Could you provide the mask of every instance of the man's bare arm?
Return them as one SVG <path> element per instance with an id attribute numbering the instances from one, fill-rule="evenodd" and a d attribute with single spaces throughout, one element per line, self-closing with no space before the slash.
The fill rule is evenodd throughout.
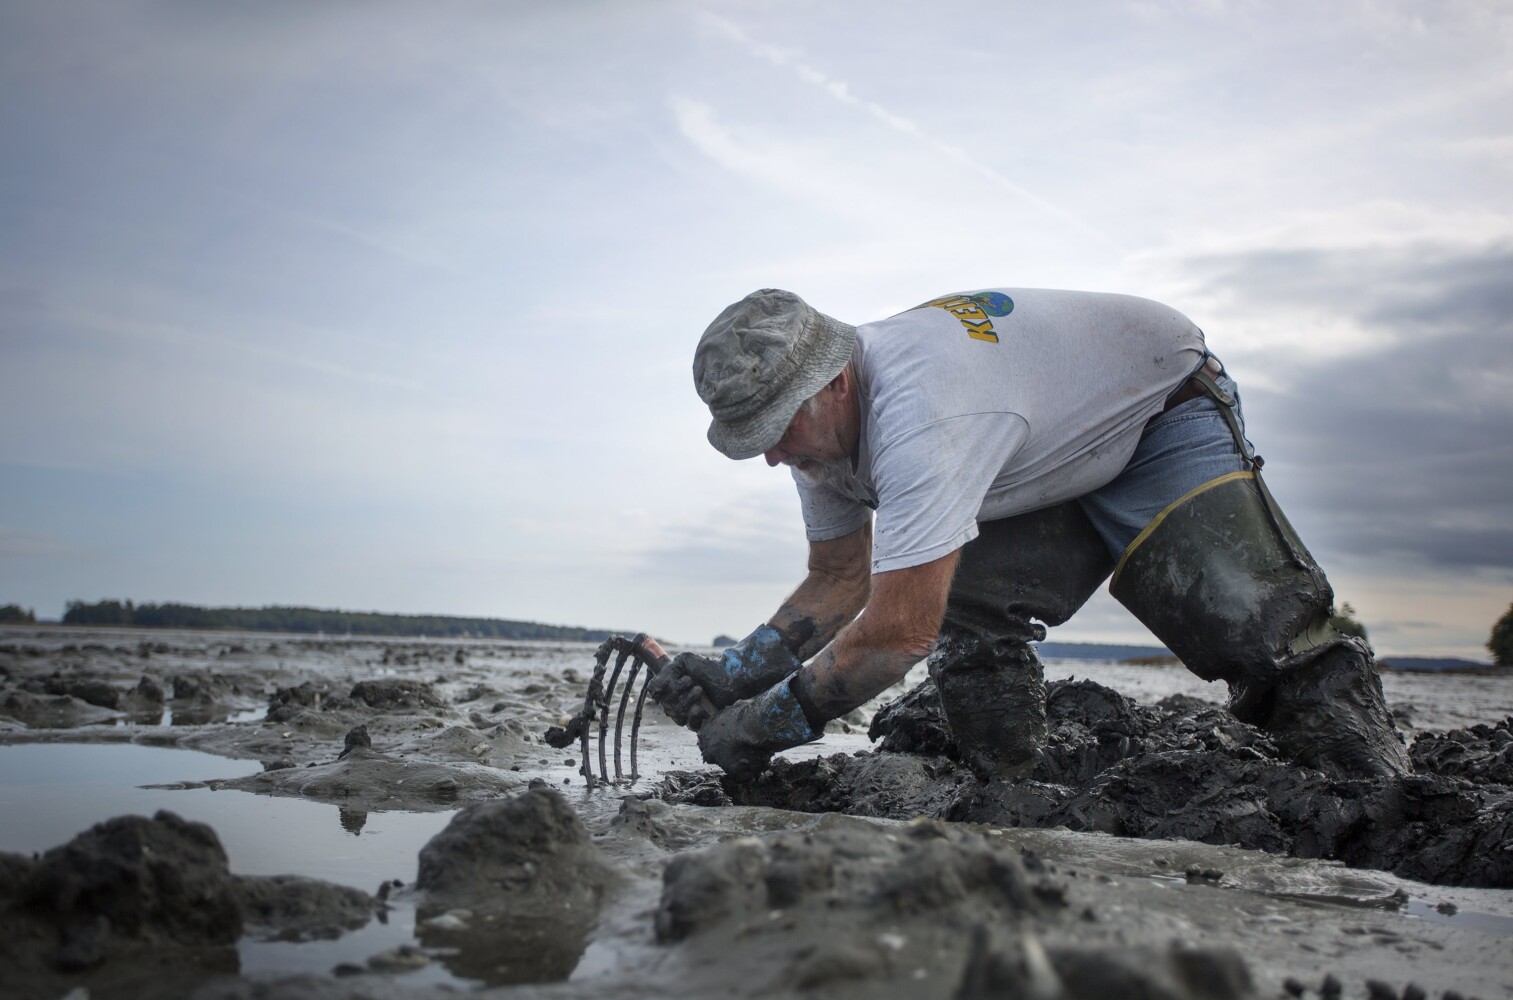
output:
<path id="1" fill-rule="evenodd" d="M 836 540 L 810 543 L 807 576 L 768 621 L 783 637 L 784 643 L 802 662 L 824 648 L 868 603 L 871 553 L 871 523 Z"/>
<path id="2" fill-rule="evenodd" d="M 877 574 L 870 580 L 870 598 L 862 614 L 842 630 L 836 639 L 806 668 L 811 674 L 806 688 L 811 707 L 830 719 L 854 709 L 901 679 L 911 666 L 928 655 L 938 633 L 960 550 L 924 565 Z"/>

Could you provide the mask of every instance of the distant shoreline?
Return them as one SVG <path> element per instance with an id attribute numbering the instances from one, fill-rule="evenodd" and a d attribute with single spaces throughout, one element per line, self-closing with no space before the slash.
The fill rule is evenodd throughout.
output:
<path id="1" fill-rule="evenodd" d="M 1062 642 L 1046 641 L 1038 644 L 1038 651 L 1042 658 L 1061 659 L 1096 659 L 1122 662 L 1137 661 L 1159 662 L 1164 659 L 1176 659 L 1170 651 L 1160 646 Z M 1505 671 L 1513 668 L 1501 667 L 1486 661 L 1478 661 L 1457 657 L 1438 657 L 1378 654 L 1377 662 L 1380 669 L 1421 672 L 1485 670 L 1491 672 Z"/>
<path id="2" fill-rule="evenodd" d="M 59 625 L 65 626 L 211 630 L 400 637 L 534 639 L 601 642 L 613 631 L 508 619 L 350 611 L 299 606 L 209 607 L 177 603 L 137 604 L 131 601 L 104 600 L 91 604 L 71 600 Z"/>
<path id="3" fill-rule="evenodd" d="M 135 613 L 167 606 L 207 613 L 196 623 L 161 621 L 70 621 L 0 622 L 0 628 L 82 628 L 275 633 L 332 637 L 495 639 L 601 642 L 611 634 L 631 635 L 631 630 L 595 629 L 511 620 L 360 612 L 279 606 L 257 609 L 235 608 L 200 608 L 188 605 L 131 605 Z M 1042 659 L 1094 660 L 1154 665 L 1179 662 L 1167 648 L 1154 645 L 1044 641 L 1035 644 Z M 1500 673 L 1513 668 L 1457 657 L 1377 654 L 1381 669 L 1413 672 L 1474 671 Z M 264 625 L 206 620 L 223 612 L 238 612 L 227 619 L 267 612 L 304 614 L 303 628 L 287 624 L 289 618 L 263 617 Z M 699 648 L 705 644 L 663 641 L 664 645 Z"/>

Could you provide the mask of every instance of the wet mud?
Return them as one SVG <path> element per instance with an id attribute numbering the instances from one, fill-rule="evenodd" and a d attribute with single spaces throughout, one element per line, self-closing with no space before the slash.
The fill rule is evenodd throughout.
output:
<path id="1" fill-rule="evenodd" d="M 1332 859 L 1436 884 L 1513 888 L 1513 719 L 1417 738 L 1410 751 L 1416 773 L 1402 779 L 1338 780 L 1285 760 L 1269 737 L 1215 706 L 1179 695 L 1145 707 L 1094 681 L 1053 681 L 1048 692 L 1049 738 L 1037 762 L 1022 778 L 978 783 L 957 757 L 933 684 L 929 679 L 876 714 L 871 729 L 878 751 L 795 762 L 781 761 L 753 784 L 720 779 L 720 790 L 730 803 L 903 819 L 920 815 L 1013 827 L 1055 827 L 1133 837 L 1225 844 L 1305 858 Z M 663 783 L 669 801 L 711 801 L 712 790 L 676 776 Z"/>
<path id="2" fill-rule="evenodd" d="M 833 726 L 823 743 L 782 755 L 759 780 L 736 784 L 700 762 L 693 736 L 648 710 L 638 783 L 586 789 L 575 747 L 554 749 L 541 736 L 581 708 L 593 646 L 96 633 L 38 629 L 0 634 L 0 744 L 130 743 L 197 750 L 258 765 L 260 771 L 160 787 L 322 802 L 352 851 L 370 841 L 371 817 L 391 811 L 437 815 L 408 875 L 355 885 L 304 874 L 239 875 L 210 825 L 169 812 L 108 818 L 35 855 L 0 853 L 0 960 L 7 996 L 59 998 L 82 986 L 90 997 L 361 998 L 709 996 L 1151 998 L 1436 997 L 1512 996 L 1509 792 L 1513 739 L 1508 719 L 1407 732 L 1417 773 L 1402 782 L 1341 782 L 1285 762 L 1267 736 L 1186 694 L 1139 702 L 1090 681 L 1051 681 L 1046 750 L 1019 779 L 982 783 L 958 759 L 929 681 Z M 247 941 L 331 950 L 388 926 L 382 945 L 302 971 L 246 968 Z M 1425 697 L 1422 717 L 1446 717 Z"/>
<path id="3" fill-rule="evenodd" d="M 605 896 L 619 879 L 577 814 L 560 793 L 541 784 L 516 797 L 469 806 L 421 850 L 414 891 L 419 897 L 420 939 L 427 947 L 452 950 L 457 955 L 450 966 L 462 976 L 500 984 L 548 982 L 567 978 L 581 957 Z"/>
<path id="4" fill-rule="evenodd" d="M 5 970 L 7 996 L 60 996 L 77 986 L 104 995 L 174 995 L 209 977 L 237 969 L 234 945 L 244 934 L 284 941 L 336 936 L 369 922 L 376 902 L 361 890 L 301 878 L 236 876 L 229 873 L 226 855 L 213 829 L 163 810 L 151 818 L 128 816 L 108 820 L 34 859 L 0 853 L 0 964 Z"/>

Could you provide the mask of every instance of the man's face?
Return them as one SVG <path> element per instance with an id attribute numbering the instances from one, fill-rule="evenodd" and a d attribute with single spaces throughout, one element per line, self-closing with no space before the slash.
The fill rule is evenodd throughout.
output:
<path id="1" fill-rule="evenodd" d="M 835 463 L 845 463 L 849 469 L 849 451 L 844 445 L 838 419 L 841 415 L 829 397 L 833 394 L 833 388 L 828 386 L 795 414 L 783 436 L 764 456 L 769 466 L 788 465 L 812 475 L 819 474 Z"/>

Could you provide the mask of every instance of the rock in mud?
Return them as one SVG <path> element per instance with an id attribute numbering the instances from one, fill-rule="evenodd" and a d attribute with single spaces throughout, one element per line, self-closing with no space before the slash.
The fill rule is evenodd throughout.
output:
<path id="1" fill-rule="evenodd" d="M 564 980 L 577 964 L 606 895 L 619 878 L 593 842 L 584 824 L 559 791 L 539 786 L 509 799 L 480 803 L 464 809 L 420 851 L 416 888 L 422 892 L 417 932 L 426 946 L 456 951 L 444 960 L 454 973 L 494 984 Z M 461 910 L 471 915 L 461 926 L 438 918 Z"/>

